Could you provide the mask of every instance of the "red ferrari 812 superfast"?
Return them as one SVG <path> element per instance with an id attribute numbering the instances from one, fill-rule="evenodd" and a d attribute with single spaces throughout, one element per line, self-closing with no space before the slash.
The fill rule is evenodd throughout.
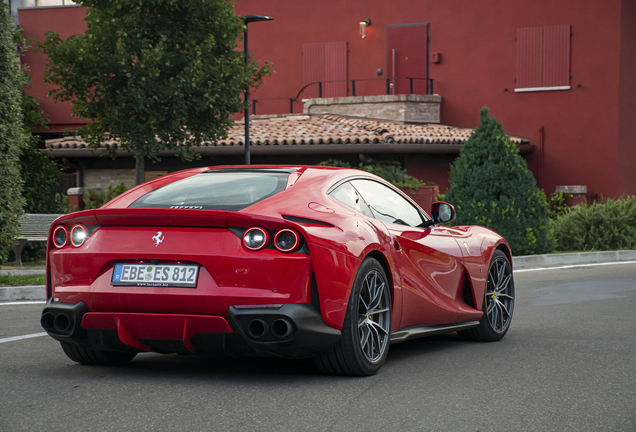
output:
<path id="1" fill-rule="evenodd" d="M 362 376 L 375 374 L 385 361 L 390 344 L 417 337 L 455 331 L 468 340 L 493 341 L 503 338 L 511 323 L 515 297 L 510 248 L 505 239 L 489 229 L 476 226 L 449 227 L 441 225 L 454 219 L 455 211 L 449 203 L 434 203 L 429 216 L 405 194 L 377 176 L 359 170 L 308 166 L 228 166 L 191 169 L 166 175 L 132 189 L 98 209 L 66 214 L 55 221 L 50 230 L 47 255 L 47 301 L 40 322 L 49 335 L 58 341 L 69 358 L 79 363 L 104 365 L 129 362 L 140 352 L 175 353 L 208 353 L 221 350 L 234 355 L 263 355 L 293 358 L 311 358 L 323 373 Z"/>

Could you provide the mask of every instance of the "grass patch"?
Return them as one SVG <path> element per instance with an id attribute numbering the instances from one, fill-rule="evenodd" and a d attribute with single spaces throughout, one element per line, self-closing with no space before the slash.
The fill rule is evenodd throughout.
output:
<path id="1" fill-rule="evenodd" d="M 46 268 L 45 261 L 33 262 L 29 262 L 23 261 L 23 266 L 15 266 L 13 261 L 9 261 L 0 266 L 0 270 L 43 270 Z"/>
<path id="2" fill-rule="evenodd" d="M 22 286 L 41 285 L 45 285 L 46 281 L 46 274 L 33 274 L 31 275 L 0 275 L 0 286 L 4 287 L 11 286 Z"/>

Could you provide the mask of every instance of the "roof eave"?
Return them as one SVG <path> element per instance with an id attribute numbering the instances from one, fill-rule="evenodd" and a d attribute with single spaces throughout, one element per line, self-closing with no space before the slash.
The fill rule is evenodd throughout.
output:
<path id="1" fill-rule="evenodd" d="M 356 154 L 363 153 L 367 154 L 380 153 L 423 154 L 459 154 L 462 144 L 410 144 L 388 143 L 362 143 L 360 144 L 345 144 L 284 145 L 266 146 L 250 146 L 250 153 L 254 155 L 321 154 Z M 204 156 L 230 156 L 243 155 L 245 151 L 243 146 L 211 146 L 207 147 L 192 147 L 193 152 Z M 100 157 L 102 149 L 93 150 L 86 148 L 58 148 L 53 150 L 53 158 L 79 158 Z M 517 144 L 520 154 L 527 154 L 532 152 L 535 146 L 528 143 Z M 125 150 L 116 150 L 116 157 L 132 157 L 132 154 Z M 161 151 L 156 154 L 160 157 L 167 157 L 176 155 L 174 151 Z"/>

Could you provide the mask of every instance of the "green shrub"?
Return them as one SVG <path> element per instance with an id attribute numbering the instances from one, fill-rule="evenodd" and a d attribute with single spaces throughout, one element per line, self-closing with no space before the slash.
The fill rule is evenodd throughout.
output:
<path id="1" fill-rule="evenodd" d="M 59 181 L 64 174 L 62 166 L 50 157 L 49 153 L 38 150 L 32 143 L 27 143 L 20 156 L 20 170 L 24 185 L 22 195 L 25 200 L 25 213 L 31 213 L 50 214 L 67 213 L 68 209 L 64 204 L 59 194 L 53 199 L 51 199 L 51 190 L 59 185 Z"/>
<path id="2" fill-rule="evenodd" d="M 401 167 L 398 163 L 388 162 L 380 162 L 369 159 L 365 162 L 361 162 L 356 168 L 376 175 L 382 178 L 397 187 L 404 188 L 408 188 L 414 193 L 423 185 L 427 183 L 407 174 L 406 170 Z M 348 162 L 344 162 L 336 159 L 330 159 L 317 164 L 321 166 L 327 166 L 347 168 L 353 168 Z"/>
<path id="3" fill-rule="evenodd" d="M 83 197 L 84 205 L 84 209 L 95 209 L 99 208 L 117 196 L 127 191 L 127 189 L 123 182 L 116 186 L 109 185 L 107 191 L 105 192 L 100 189 L 94 189 L 90 188 L 86 189 Z"/>
<path id="4" fill-rule="evenodd" d="M 570 198 L 574 195 L 569 194 L 565 194 L 562 192 L 554 192 L 548 201 L 548 216 L 551 220 L 555 220 L 559 217 L 569 212 L 571 208 L 567 206 L 566 202 L 566 198 Z"/>
<path id="5" fill-rule="evenodd" d="M 445 195 L 444 199 L 455 206 L 457 213 L 456 225 L 482 225 L 492 229 L 507 239 L 514 255 L 551 252 L 555 246 L 549 223 L 546 198 L 543 192 L 537 188 L 532 174 L 528 169 L 515 144 L 511 143 L 502 126 L 495 118 L 488 115 L 488 109 L 485 107 L 480 110 L 480 124 L 464 144 L 459 156 L 452 165 L 449 179 L 450 188 Z"/>
<path id="6" fill-rule="evenodd" d="M 23 200 L 21 196 L 22 183 L 19 168 L 19 155 L 24 144 L 25 136 L 22 130 L 21 105 L 21 88 L 26 82 L 25 75 L 20 69 L 18 45 L 19 37 L 17 32 L 8 15 L 3 8 L 0 19 L 0 167 L 0 263 L 6 259 L 19 233 L 18 224 L 23 211 Z"/>
<path id="7" fill-rule="evenodd" d="M 47 153 L 37 149 L 40 137 L 30 133 L 36 129 L 47 129 L 48 119 L 43 117 L 43 111 L 39 106 L 38 98 L 31 97 L 22 92 L 21 99 L 22 123 L 26 139 L 25 144 L 20 155 L 20 171 L 23 184 L 22 196 L 25 201 L 24 213 L 57 214 L 70 212 L 68 204 L 64 200 L 65 195 L 56 194 L 55 198 L 50 196 L 52 189 L 58 186 L 61 178 L 64 174 L 64 167 L 52 158 L 52 149 Z"/>
<path id="8" fill-rule="evenodd" d="M 587 206 L 576 206 L 553 222 L 554 231 L 557 242 L 557 251 L 592 251 L 615 250 L 636 249 L 636 197 L 631 196 L 623 199 L 613 200 L 609 199 L 605 202 L 597 203 Z"/>
<path id="9" fill-rule="evenodd" d="M 30 275 L 0 275 L 0 286 L 4 287 L 11 286 L 17 286 L 40 285 L 45 285 L 46 281 L 46 274 L 32 274 Z"/>

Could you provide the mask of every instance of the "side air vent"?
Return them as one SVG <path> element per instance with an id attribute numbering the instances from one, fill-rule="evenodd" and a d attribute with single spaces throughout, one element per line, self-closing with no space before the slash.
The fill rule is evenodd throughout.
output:
<path id="1" fill-rule="evenodd" d="M 312 271 L 311 278 L 311 302 L 314 307 L 319 311 L 320 311 L 320 301 L 319 296 L 315 274 Z"/>
<path id="2" fill-rule="evenodd" d="M 472 288 L 470 283 L 470 279 L 469 275 L 465 273 L 464 276 L 464 282 L 462 290 L 462 300 L 469 306 L 475 309 L 475 305 L 474 301 Z"/>
<path id="3" fill-rule="evenodd" d="M 318 225 L 331 227 L 335 226 L 331 224 L 330 223 L 313 219 L 293 216 L 287 215 L 282 215 L 283 218 L 290 221 L 300 223 Z"/>

